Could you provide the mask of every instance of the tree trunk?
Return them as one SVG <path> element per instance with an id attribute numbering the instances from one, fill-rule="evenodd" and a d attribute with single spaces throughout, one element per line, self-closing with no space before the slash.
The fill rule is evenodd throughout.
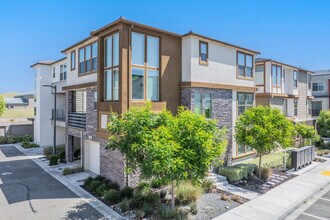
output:
<path id="1" fill-rule="evenodd" d="M 172 190 L 171 188 L 172 192 L 171 206 L 173 209 L 175 206 L 174 192 L 174 180 L 172 180 Z"/>
<path id="2" fill-rule="evenodd" d="M 129 180 L 128 167 L 128 162 L 126 158 L 125 157 L 126 163 L 126 173 L 125 171 L 126 177 L 126 187 L 129 187 Z"/>
<path id="3" fill-rule="evenodd" d="M 260 155 L 259 160 L 259 168 L 258 175 L 261 180 L 261 163 L 262 155 Z"/>

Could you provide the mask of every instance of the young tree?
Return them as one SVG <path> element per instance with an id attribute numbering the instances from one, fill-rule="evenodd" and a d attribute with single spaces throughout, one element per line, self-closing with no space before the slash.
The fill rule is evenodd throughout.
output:
<path id="1" fill-rule="evenodd" d="M 296 123 L 295 126 L 296 131 L 299 137 L 299 145 L 300 147 L 306 144 L 311 144 L 307 141 L 310 140 L 310 142 L 314 143 L 319 140 L 319 136 L 313 126 L 309 126 L 304 123 Z"/>
<path id="2" fill-rule="evenodd" d="M 111 137 L 109 141 L 109 147 L 120 151 L 126 156 L 127 160 L 134 164 L 133 169 L 139 168 L 142 177 L 146 179 L 155 178 L 159 178 L 167 182 L 172 182 L 172 206 L 174 206 L 174 181 L 181 181 L 186 180 L 195 181 L 204 178 L 212 161 L 216 158 L 219 157 L 227 145 L 226 136 L 226 129 L 219 129 L 216 122 L 212 120 L 207 120 L 204 116 L 197 115 L 190 111 L 180 108 L 176 117 L 166 110 L 158 114 L 151 112 L 149 103 L 147 106 L 140 108 L 132 108 L 120 118 L 115 115 L 111 117 L 108 129 L 112 134 L 116 133 L 117 137 Z"/>
<path id="3" fill-rule="evenodd" d="M 316 123 L 319 129 L 319 134 L 323 137 L 325 137 L 330 138 L 330 110 L 323 110 L 325 111 L 321 111 L 318 118 Z"/>
<path id="4" fill-rule="evenodd" d="M 240 116 L 236 122 L 235 134 L 236 138 L 238 144 L 249 146 L 256 150 L 259 157 L 259 178 L 261 178 L 261 164 L 262 156 L 280 147 L 285 148 L 289 147 L 293 145 L 294 139 L 295 131 L 293 123 L 288 120 L 278 109 L 268 107 L 258 106 L 260 107 L 251 108 L 247 110 Z"/>
<path id="5" fill-rule="evenodd" d="M 0 116 L 4 113 L 6 108 L 6 104 L 4 100 L 3 96 L 0 96 Z"/>

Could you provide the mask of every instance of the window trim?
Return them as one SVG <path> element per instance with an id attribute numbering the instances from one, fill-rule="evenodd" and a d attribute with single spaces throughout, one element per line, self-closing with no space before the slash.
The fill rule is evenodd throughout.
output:
<path id="1" fill-rule="evenodd" d="M 293 78 L 293 88 L 296 88 L 294 89 L 298 88 L 298 71 L 297 70 L 293 70 L 292 76 Z M 296 80 L 295 77 L 295 72 L 296 74 Z"/>
<path id="2" fill-rule="evenodd" d="M 249 80 L 253 81 L 254 79 L 255 69 L 254 71 L 255 67 L 254 69 L 255 65 L 254 56 L 255 55 L 247 53 L 237 50 L 236 53 L 236 78 L 239 79 Z M 239 75 L 239 66 L 241 65 L 238 65 L 238 56 L 239 54 L 243 54 L 244 56 L 244 76 Z M 247 69 L 246 62 L 246 56 L 252 56 L 252 65 L 251 69 L 252 68 L 251 72 L 252 76 L 251 77 L 247 76 L 246 75 L 246 67 Z"/>
<path id="3" fill-rule="evenodd" d="M 78 77 L 80 77 L 92 74 L 97 73 L 98 69 L 98 65 L 97 64 L 97 69 L 93 71 L 92 68 L 92 52 L 93 54 L 92 45 L 95 43 L 97 43 L 97 47 L 99 51 L 99 48 L 98 41 L 96 40 L 92 42 L 78 48 Z M 91 70 L 87 72 L 85 71 L 84 73 L 80 73 L 80 63 L 81 63 L 79 59 L 80 57 L 80 50 L 83 49 L 84 53 L 84 66 L 86 71 L 86 47 L 88 47 L 89 46 L 91 47 L 90 52 L 90 60 Z M 96 54 L 98 55 L 97 57 L 99 60 L 99 53 Z"/>
<path id="4" fill-rule="evenodd" d="M 72 50 L 74 51 L 71 51 L 70 56 L 70 70 L 72 71 L 76 69 L 76 50 Z M 73 58 L 72 60 L 72 56 L 74 56 L 74 59 Z M 72 61 L 74 60 L 74 63 Z"/>
<path id="5" fill-rule="evenodd" d="M 199 64 L 202 65 L 208 65 L 209 55 L 209 47 L 208 42 L 199 40 Z M 206 46 L 206 61 L 204 61 L 201 59 L 202 55 L 201 48 L 202 50 L 202 44 L 205 44 Z"/>
<path id="6" fill-rule="evenodd" d="M 139 31 L 133 30 L 135 31 L 130 32 L 130 36 L 129 36 L 131 40 L 130 43 L 130 49 L 129 54 L 130 52 L 129 69 L 129 98 L 131 102 L 151 101 L 152 102 L 161 102 L 161 72 L 162 68 L 161 57 L 161 53 L 162 49 L 161 44 L 162 40 L 161 36 L 154 35 L 149 33 L 144 33 Z M 133 64 L 132 61 L 133 57 L 132 50 L 132 34 L 134 33 L 144 35 L 144 65 L 142 66 L 137 64 Z M 133 68 L 138 68 L 143 69 L 144 75 L 144 98 L 142 99 L 133 99 L 132 96 L 132 72 Z M 159 55 L 158 60 L 159 58 L 159 66 L 157 67 L 148 66 L 148 47 L 147 49 L 148 41 L 148 36 L 154 37 L 159 39 L 159 45 L 158 49 Z M 147 97 L 147 88 L 148 70 L 154 70 L 158 71 L 158 100 L 149 100 Z"/>

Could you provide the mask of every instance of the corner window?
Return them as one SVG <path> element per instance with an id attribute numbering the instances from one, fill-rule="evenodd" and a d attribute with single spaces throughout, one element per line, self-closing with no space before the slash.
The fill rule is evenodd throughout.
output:
<path id="1" fill-rule="evenodd" d="M 97 70 L 97 66 L 98 50 L 98 44 L 96 43 L 92 43 L 94 44 L 91 44 L 79 49 L 79 74 L 86 74 L 91 73 Z"/>
<path id="2" fill-rule="evenodd" d="M 60 78 L 61 82 L 62 80 L 66 80 L 67 78 L 67 65 L 65 64 L 61 65 L 60 66 Z"/>
<path id="3" fill-rule="evenodd" d="M 294 102 L 294 116 L 298 116 L 298 99 L 295 99 Z"/>
<path id="4" fill-rule="evenodd" d="M 131 99 L 134 100 L 146 100 L 159 101 L 159 83 L 160 79 L 159 75 L 160 59 L 160 39 L 157 37 L 142 34 L 133 32 L 132 35 L 132 58 L 131 62 L 132 66 L 131 73 Z"/>
<path id="5" fill-rule="evenodd" d="M 282 84 L 282 70 L 281 66 L 273 65 L 272 66 L 272 85 L 277 86 L 281 86 Z"/>
<path id="6" fill-rule="evenodd" d="M 104 39 L 104 41 L 105 49 L 104 47 L 105 52 L 104 69 L 105 69 L 104 76 L 104 100 L 108 101 L 112 100 L 115 101 L 119 100 L 119 33 L 112 35 Z M 97 59 L 95 62 L 97 63 Z"/>
<path id="7" fill-rule="evenodd" d="M 207 63 L 208 61 L 208 44 L 207 42 L 199 41 L 199 54 L 200 62 L 203 63 Z"/>
<path id="8" fill-rule="evenodd" d="M 251 55 L 246 54 L 241 52 L 237 52 L 237 60 L 238 72 L 238 76 L 242 77 L 253 78 L 253 56 Z"/>
<path id="9" fill-rule="evenodd" d="M 254 98 L 253 93 L 237 93 L 237 105 L 238 113 L 236 114 L 240 115 L 243 114 L 246 109 L 254 107 L 253 106 Z"/>
<path id="10" fill-rule="evenodd" d="M 194 111 L 196 114 L 203 115 L 207 118 L 212 118 L 212 97 L 211 93 L 194 93 Z"/>
<path id="11" fill-rule="evenodd" d="M 297 88 L 298 82 L 298 73 L 295 69 L 293 72 L 293 84 L 294 88 Z"/>
<path id="12" fill-rule="evenodd" d="M 312 86 L 313 89 L 311 90 L 317 92 L 320 91 L 324 91 L 324 83 L 313 83 L 313 88 Z"/>
<path id="13" fill-rule="evenodd" d="M 72 50 L 71 55 L 70 66 L 71 64 L 70 68 L 71 70 L 75 70 L 76 62 L 75 58 L 76 60 L 75 56 L 76 58 L 76 54 L 75 51 L 73 51 Z"/>

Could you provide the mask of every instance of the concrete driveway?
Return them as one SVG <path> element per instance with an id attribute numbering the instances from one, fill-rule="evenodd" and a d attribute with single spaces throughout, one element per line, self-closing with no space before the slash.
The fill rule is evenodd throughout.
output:
<path id="1" fill-rule="evenodd" d="M 103 215 L 70 190 L 64 185 L 42 169 L 30 159 L 23 154 L 13 146 L 0 146 L 0 219 L 59 219 L 103 219 Z"/>

